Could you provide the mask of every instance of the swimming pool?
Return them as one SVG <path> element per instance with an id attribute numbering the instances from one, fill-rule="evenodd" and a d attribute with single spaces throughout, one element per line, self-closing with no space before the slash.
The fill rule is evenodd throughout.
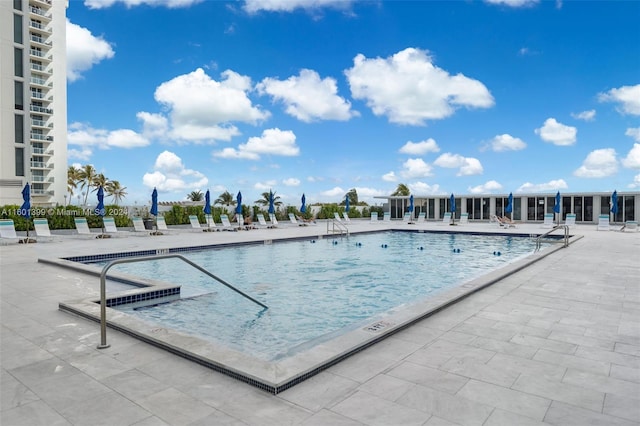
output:
<path id="1" fill-rule="evenodd" d="M 40 261 L 98 276 L 103 268 L 94 262 L 161 254 L 204 256 L 216 262 L 211 271 L 270 307 L 266 312 L 220 284 L 207 288 L 214 281 L 203 282 L 182 265 L 172 265 L 164 260 L 155 271 L 141 263 L 118 265 L 108 271 L 113 282 L 133 284 L 128 291 L 108 289 L 106 317 L 109 327 L 272 393 L 276 394 L 413 325 L 466 297 L 561 249 L 561 244 L 545 244 L 544 250 L 532 252 L 535 242 L 529 234 L 510 235 L 489 233 L 469 233 L 397 229 L 385 233 L 357 232 L 348 237 L 318 236 L 295 237 L 295 243 L 284 242 L 290 238 L 262 240 L 256 231 L 257 239 L 213 244 L 198 247 L 144 248 L 134 251 L 84 255 L 58 259 L 40 258 Z M 303 319 L 300 323 L 316 333 L 320 321 L 315 298 L 307 303 L 297 302 L 292 296 L 303 297 L 317 288 L 335 304 L 342 300 L 359 302 L 338 316 L 334 307 L 325 310 L 337 317 L 347 316 L 348 323 L 287 345 L 270 353 L 246 346 L 250 340 L 266 346 L 269 341 L 278 341 L 270 334 L 260 335 L 255 327 L 274 317 L 283 308 L 297 307 Z M 187 312 L 201 310 L 189 327 L 181 331 L 179 322 L 190 323 L 178 314 L 165 325 L 132 314 L 133 309 L 118 310 L 112 308 L 123 303 L 134 303 L 138 306 L 156 305 Z M 93 297 L 59 302 L 61 310 L 100 322 L 100 298 Z M 453 283 L 446 283 L 443 277 L 426 291 L 426 280 L 447 265 L 452 267 L 447 274 Z M 193 334 L 194 324 L 204 324 L 204 328 L 216 328 L 221 332 L 212 339 Z M 233 328 L 234 319 L 241 332 L 229 344 L 220 339 Z M 413 300 L 391 302 L 389 310 L 378 304 L 404 295 Z M 274 289 L 291 285 L 288 295 L 276 297 Z M 383 291 L 378 285 L 387 282 L 400 288 Z M 213 311 L 212 304 L 220 314 L 216 319 L 204 319 Z M 180 309 L 192 301 L 201 305 L 196 309 Z M 180 299 L 180 284 L 186 297 L 175 303 L 162 304 Z M 426 267 L 427 259 L 436 260 L 437 267 Z M 359 297 L 347 283 L 364 292 Z M 469 279 L 458 274 L 467 267 Z M 147 274 L 151 279 L 137 278 L 131 275 Z M 401 267 L 394 273 L 390 267 L 399 263 Z M 258 268 L 262 263 L 267 271 L 259 274 Z M 302 272 L 294 270 L 299 265 L 304 265 Z M 312 273 L 319 273 L 319 277 L 312 278 Z M 290 321 L 283 328 L 289 330 Z"/>
<path id="2" fill-rule="evenodd" d="M 116 308 L 147 322 L 175 329 L 269 361 L 276 361 L 308 349 L 331 338 L 362 326 L 376 316 L 384 317 L 387 312 L 421 300 L 501 267 L 531 253 L 536 243 L 527 238 L 498 236 L 402 232 L 386 232 L 339 238 L 244 246 L 185 253 L 186 257 L 268 306 L 268 311 L 263 309 L 176 259 L 119 265 L 114 270 L 148 278 L 170 277 L 171 281 L 182 285 L 180 300 L 144 307 L 137 305 L 120 305 Z"/>

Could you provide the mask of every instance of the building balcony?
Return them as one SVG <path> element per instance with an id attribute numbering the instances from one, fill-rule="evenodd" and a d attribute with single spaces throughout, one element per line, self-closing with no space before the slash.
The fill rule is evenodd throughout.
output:
<path id="1" fill-rule="evenodd" d="M 44 74 L 49 75 L 51 75 L 51 71 L 47 69 L 47 67 L 41 64 L 34 63 L 30 63 L 30 69 L 33 71 Z"/>
<path id="2" fill-rule="evenodd" d="M 47 156 L 51 156 L 55 153 L 53 152 L 55 151 L 46 149 L 46 148 L 45 148 L 36 147 L 32 148 L 32 153 L 38 155 Z"/>
<path id="3" fill-rule="evenodd" d="M 54 195 L 54 191 L 50 190 L 38 189 L 32 189 L 31 191 L 31 195 L 34 196 L 52 196 Z"/>
<path id="4" fill-rule="evenodd" d="M 30 107 L 30 111 L 46 114 L 50 114 L 49 115 L 53 114 L 53 110 L 51 108 L 47 108 L 40 106 L 31 104 Z"/>
<path id="5" fill-rule="evenodd" d="M 52 33 L 51 32 L 50 28 L 46 25 L 36 21 L 32 20 L 29 23 L 29 28 L 37 32 L 39 32 L 43 34 L 49 35 Z"/>
<path id="6" fill-rule="evenodd" d="M 34 183 L 43 184 L 49 184 L 54 183 L 54 177 L 40 176 L 32 176 L 32 182 Z"/>

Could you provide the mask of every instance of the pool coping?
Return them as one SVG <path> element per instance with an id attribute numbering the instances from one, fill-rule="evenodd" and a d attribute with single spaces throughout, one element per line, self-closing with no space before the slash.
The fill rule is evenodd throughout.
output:
<path id="1" fill-rule="evenodd" d="M 402 305 L 381 315 L 374 316 L 351 331 L 323 342 L 309 349 L 277 361 L 266 361 L 226 347 L 172 329 L 146 323 L 123 312 L 107 307 L 106 312 L 108 327 L 128 334 L 148 343 L 274 394 L 281 392 L 394 334 L 432 315 L 478 291 L 564 248 L 561 244 L 538 251 L 501 268 L 468 281 L 458 287 L 446 290 L 424 301 Z M 140 288 L 112 294 L 108 298 L 125 297 L 148 292 L 174 289 L 180 286 L 155 280 L 143 279 L 120 273 L 110 273 L 108 279 L 130 283 L 135 282 Z M 94 297 L 58 303 L 59 309 L 98 322 L 100 321 L 100 300 Z M 65 259 L 42 259 L 38 261 L 72 269 L 94 275 L 100 275 L 101 268 Z M 214 244 L 210 246 L 197 246 L 197 249 L 252 244 L 246 242 L 229 244 Z M 571 235 L 570 244 L 582 238 L 582 235 Z M 440 232 L 444 231 L 400 230 L 391 231 L 416 232 Z M 310 239 L 310 237 L 278 239 L 278 241 Z M 177 248 L 176 252 L 188 251 L 195 248 L 184 247 Z M 172 299 L 176 295 L 167 295 L 168 299 L 157 299 L 158 302 Z M 526 235 L 504 234 L 510 236 L 530 237 Z M 494 233 L 488 234 L 472 232 L 483 235 L 501 235 Z M 253 244 L 266 244 L 260 241 Z M 171 250 L 161 249 L 163 253 Z"/>

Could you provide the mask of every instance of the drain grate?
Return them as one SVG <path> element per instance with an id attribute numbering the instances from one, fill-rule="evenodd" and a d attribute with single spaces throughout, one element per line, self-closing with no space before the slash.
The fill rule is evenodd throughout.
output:
<path id="1" fill-rule="evenodd" d="M 384 330 L 390 326 L 392 326 L 392 324 L 388 322 L 383 321 L 379 321 L 379 322 L 374 323 L 365 327 L 364 330 L 369 332 L 376 333 L 380 332 Z"/>

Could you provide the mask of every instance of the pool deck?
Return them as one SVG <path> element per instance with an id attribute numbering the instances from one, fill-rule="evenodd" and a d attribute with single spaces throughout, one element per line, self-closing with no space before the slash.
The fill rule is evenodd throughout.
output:
<path id="1" fill-rule="evenodd" d="M 596 231 L 597 225 L 577 225 L 570 230 L 585 237 L 496 283 L 279 394 L 271 394 L 113 330 L 108 330 L 109 349 L 99 350 L 100 330 L 97 323 L 58 310 L 58 302 L 97 296 L 100 282 L 96 277 L 42 263 L 37 258 L 69 256 L 309 236 L 327 234 L 324 222 L 314 226 L 293 226 L 237 232 L 198 233 L 183 231 L 157 237 L 131 236 L 101 240 L 57 235 L 52 241 L 25 245 L 12 244 L 0 247 L 0 392 L 0 422 L 3 426 L 42 425 L 507 425 L 639 425 L 640 417 L 640 233 Z M 436 222 L 411 226 L 400 222 L 372 224 L 367 221 L 354 221 L 348 227 L 354 232 L 389 228 L 537 234 L 547 231 L 538 224 L 521 224 L 507 230 L 486 223 L 447 227 Z"/>

